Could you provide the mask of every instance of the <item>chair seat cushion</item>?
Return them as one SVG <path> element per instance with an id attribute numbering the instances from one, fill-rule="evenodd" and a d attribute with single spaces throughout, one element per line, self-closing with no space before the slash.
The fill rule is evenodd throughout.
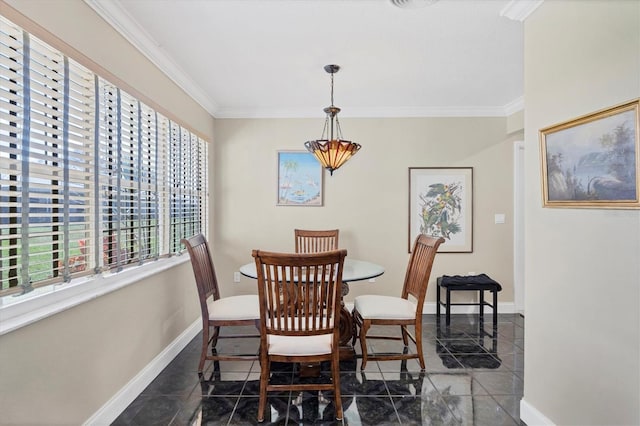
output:
<path id="1" fill-rule="evenodd" d="M 225 297 L 214 301 L 210 299 L 207 303 L 210 320 L 246 320 L 259 319 L 260 315 L 258 295 L 239 295 L 237 296 Z"/>
<path id="2" fill-rule="evenodd" d="M 333 334 L 324 334 L 313 336 L 293 336 L 267 335 L 268 349 L 268 353 L 272 355 L 292 356 L 309 355 L 317 355 L 330 354 L 332 351 L 332 344 Z"/>
<path id="3" fill-rule="evenodd" d="M 403 298 L 390 296 L 376 295 L 363 295 L 355 298 L 354 303 L 354 309 L 357 310 L 363 319 L 414 319 L 416 315 L 416 306 L 413 302 Z"/>

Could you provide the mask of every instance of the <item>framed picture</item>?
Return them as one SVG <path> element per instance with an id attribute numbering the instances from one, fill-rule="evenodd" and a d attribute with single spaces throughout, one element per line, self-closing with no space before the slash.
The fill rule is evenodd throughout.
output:
<path id="1" fill-rule="evenodd" d="M 473 231 L 472 227 L 473 189 L 473 169 L 469 167 L 409 167 L 409 252 L 413 243 L 419 234 L 425 234 L 444 237 L 445 241 L 439 248 L 438 252 L 472 252 Z"/>
<path id="2" fill-rule="evenodd" d="M 640 208 L 639 190 L 640 184 L 639 127 L 639 100 L 630 102 L 540 130 L 540 140 L 542 165 L 543 207 L 584 208 Z"/>
<path id="3" fill-rule="evenodd" d="M 307 151 L 278 151 L 278 188 L 277 205 L 282 206 L 323 206 L 323 171 L 322 167 L 313 154 Z"/>

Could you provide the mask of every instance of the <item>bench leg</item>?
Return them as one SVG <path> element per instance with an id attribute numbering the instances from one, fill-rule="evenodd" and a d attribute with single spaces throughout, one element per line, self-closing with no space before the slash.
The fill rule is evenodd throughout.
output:
<path id="1" fill-rule="evenodd" d="M 439 284 L 440 283 L 437 283 L 436 292 L 436 300 L 437 303 L 436 308 L 436 313 L 437 319 L 439 322 L 440 318 L 441 308 L 440 302 L 441 304 L 441 288 Z"/>
<path id="2" fill-rule="evenodd" d="M 446 293 L 446 325 L 448 326 L 450 325 L 451 309 L 450 298 L 451 292 L 449 288 L 447 288 Z"/>
<path id="3" fill-rule="evenodd" d="M 483 323 L 484 321 L 484 290 L 479 290 L 479 317 L 480 323 Z"/>
<path id="4" fill-rule="evenodd" d="M 493 321 L 494 329 L 497 325 L 497 317 L 498 313 L 497 308 L 497 291 L 494 290 L 492 293 L 493 293 Z"/>

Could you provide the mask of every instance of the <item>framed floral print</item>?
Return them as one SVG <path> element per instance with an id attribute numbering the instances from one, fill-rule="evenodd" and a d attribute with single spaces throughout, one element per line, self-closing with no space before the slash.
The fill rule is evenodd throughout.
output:
<path id="1" fill-rule="evenodd" d="M 409 229 L 408 248 L 411 252 L 412 243 L 419 234 L 424 234 L 443 237 L 446 242 L 439 247 L 439 252 L 446 252 L 469 253 L 473 251 L 473 167 L 409 167 Z"/>

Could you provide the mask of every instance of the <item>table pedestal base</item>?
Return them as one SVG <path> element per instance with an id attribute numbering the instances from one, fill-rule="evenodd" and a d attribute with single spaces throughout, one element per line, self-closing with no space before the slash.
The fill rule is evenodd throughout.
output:
<path id="1" fill-rule="evenodd" d="M 340 325 L 340 342 L 339 350 L 340 354 L 339 358 L 342 361 L 355 359 L 355 350 L 351 343 L 353 337 L 355 333 L 353 319 L 351 314 L 346 308 L 343 300 L 341 300 Z M 306 364 L 300 364 L 300 369 L 299 371 L 300 377 L 320 377 L 320 363 L 308 363 Z M 348 283 L 343 282 L 342 293 L 343 298 L 349 291 Z"/>
<path id="2" fill-rule="evenodd" d="M 321 367 L 320 363 L 300 363 L 299 366 L 299 377 L 319 377 L 321 372 Z"/>

